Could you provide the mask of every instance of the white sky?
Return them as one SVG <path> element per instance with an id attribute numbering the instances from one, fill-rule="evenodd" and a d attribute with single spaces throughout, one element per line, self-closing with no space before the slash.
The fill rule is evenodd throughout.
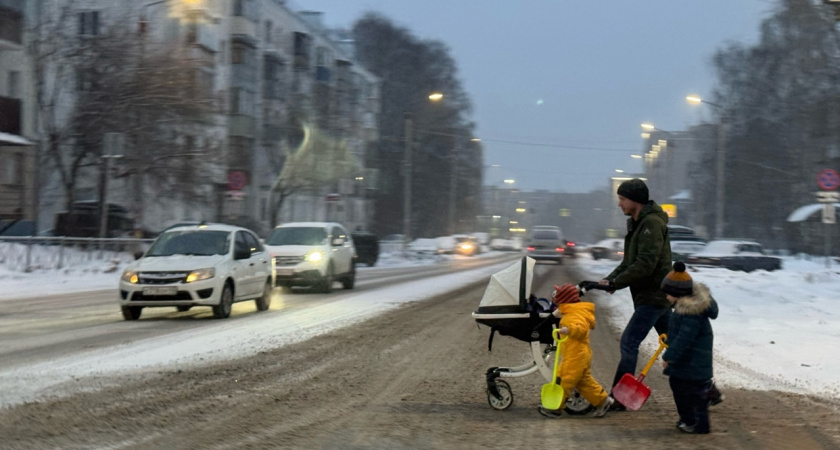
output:
<path id="1" fill-rule="evenodd" d="M 840 339 L 840 267 L 825 268 L 823 260 L 813 262 L 786 258 L 782 271 L 745 273 L 718 269 L 691 270 L 694 280 L 707 283 L 720 306 L 720 318 L 714 321 L 716 379 L 722 387 L 740 387 L 763 390 L 779 390 L 840 398 L 840 361 L 835 355 Z M 160 368 L 174 368 L 252 354 L 303 340 L 368 319 L 405 303 L 417 301 L 490 276 L 511 263 L 493 266 L 361 293 L 329 306 L 309 308 L 283 315 L 284 327 L 276 327 L 277 314 L 257 315 L 248 318 L 249 334 L 245 336 L 234 323 L 221 321 L 217 325 L 95 350 L 33 365 L 0 368 L 0 407 L 52 395 L 59 395 L 105 383 L 110 375 L 151 373 Z M 28 274 L 20 272 L 0 242 L 0 302 L 13 297 L 36 296 L 60 292 L 116 288 L 119 272 L 101 273 L 113 264 L 99 262 L 77 263 L 69 270 L 38 271 Z M 623 327 L 633 309 L 628 290 L 622 290 L 600 302 L 600 308 L 609 307 L 618 313 L 612 327 Z M 583 255 L 574 261 L 594 280 L 608 273 L 618 263 L 611 261 L 594 261 Z M 404 261 L 384 255 L 379 265 L 404 265 Z M 652 332 L 645 344 L 655 348 L 655 336 Z M 657 364 L 648 377 L 662 373 Z M 536 296 L 547 297 L 550 293 L 535 292 Z M 561 282 L 576 282 L 581 280 L 557 280 Z"/>

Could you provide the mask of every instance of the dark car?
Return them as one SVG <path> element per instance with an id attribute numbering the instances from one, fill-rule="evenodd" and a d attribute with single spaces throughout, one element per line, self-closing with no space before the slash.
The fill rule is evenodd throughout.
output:
<path id="1" fill-rule="evenodd" d="M 379 240 L 375 234 L 357 232 L 350 234 L 355 245 L 357 256 L 356 262 L 371 267 L 376 264 L 380 251 Z"/>
<path id="2" fill-rule="evenodd" d="M 576 257 L 577 251 L 576 247 L 576 243 L 572 241 L 566 241 L 565 246 L 565 255 L 572 258 Z"/>
<path id="3" fill-rule="evenodd" d="M 593 260 L 605 259 L 620 260 L 623 258 L 624 246 L 624 239 L 618 238 L 610 238 L 598 242 L 592 246 L 591 246 L 589 250 L 592 256 Z"/>
<path id="4" fill-rule="evenodd" d="M 698 267 L 719 267 L 731 270 L 750 272 L 756 270 L 762 270 L 771 271 L 781 269 L 782 265 L 780 258 L 767 255 L 760 244 L 753 241 L 745 240 L 731 239 L 727 240 L 712 240 L 701 250 L 689 256 L 685 261 L 688 265 Z"/>

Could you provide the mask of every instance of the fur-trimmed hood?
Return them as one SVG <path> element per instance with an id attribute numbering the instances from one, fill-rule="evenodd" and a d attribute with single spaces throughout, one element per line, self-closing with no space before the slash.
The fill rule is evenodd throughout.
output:
<path id="1" fill-rule="evenodd" d="M 693 295 L 678 298 L 674 307 L 674 313 L 685 315 L 704 315 L 712 319 L 716 319 L 719 311 L 717 304 L 711 295 L 709 288 L 702 283 L 695 282 L 693 285 Z"/>

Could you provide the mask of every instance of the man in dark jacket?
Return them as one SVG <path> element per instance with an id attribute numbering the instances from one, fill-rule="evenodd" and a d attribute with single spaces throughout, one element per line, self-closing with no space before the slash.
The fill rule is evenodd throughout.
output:
<path id="1" fill-rule="evenodd" d="M 626 372 L 635 375 L 640 344 L 654 327 L 659 335 L 667 332 L 671 309 L 664 292 L 660 290 L 660 283 L 669 272 L 671 267 L 671 252 L 667 226 L 668 218 L 662 208 L 649 198 L 649 191 L 643 180 L 632 179 L 622 183 L 618 188 L 619 206 L 628 218 L 624 247 L 624 256 L 621 264 L 599 283 L 611 287 L 613 291 L 629 287 L 634 305 L 634 311 L 622 334 L 620 342 L 620 360 L 614 378 L 613 387 Z M 615 401 L 613 410 L 624 410 L 624 406 Z"/>

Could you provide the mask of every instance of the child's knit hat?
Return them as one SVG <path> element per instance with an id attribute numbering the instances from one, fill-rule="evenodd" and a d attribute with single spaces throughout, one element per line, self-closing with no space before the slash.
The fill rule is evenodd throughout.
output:
<path id="1" fill-rule="evenodd" d="M 552 295 L 553 302 L 554 304 L 575 303 L 580 301 L 579 292 L 578 287 L 567 283 L 560 286 L 554 285 L 554 291 Z"/>
<path id="2" fill-rule="evenodd" d="M 685 264 L 681 261 L 678 261 L 673 264 L 673 270 L 666 275 L 661 284 L 662 291 L 675 297 L 679 297 L 688 296 L 693 294 L 693 281 L 689 274 L 687 273 Z"/>

